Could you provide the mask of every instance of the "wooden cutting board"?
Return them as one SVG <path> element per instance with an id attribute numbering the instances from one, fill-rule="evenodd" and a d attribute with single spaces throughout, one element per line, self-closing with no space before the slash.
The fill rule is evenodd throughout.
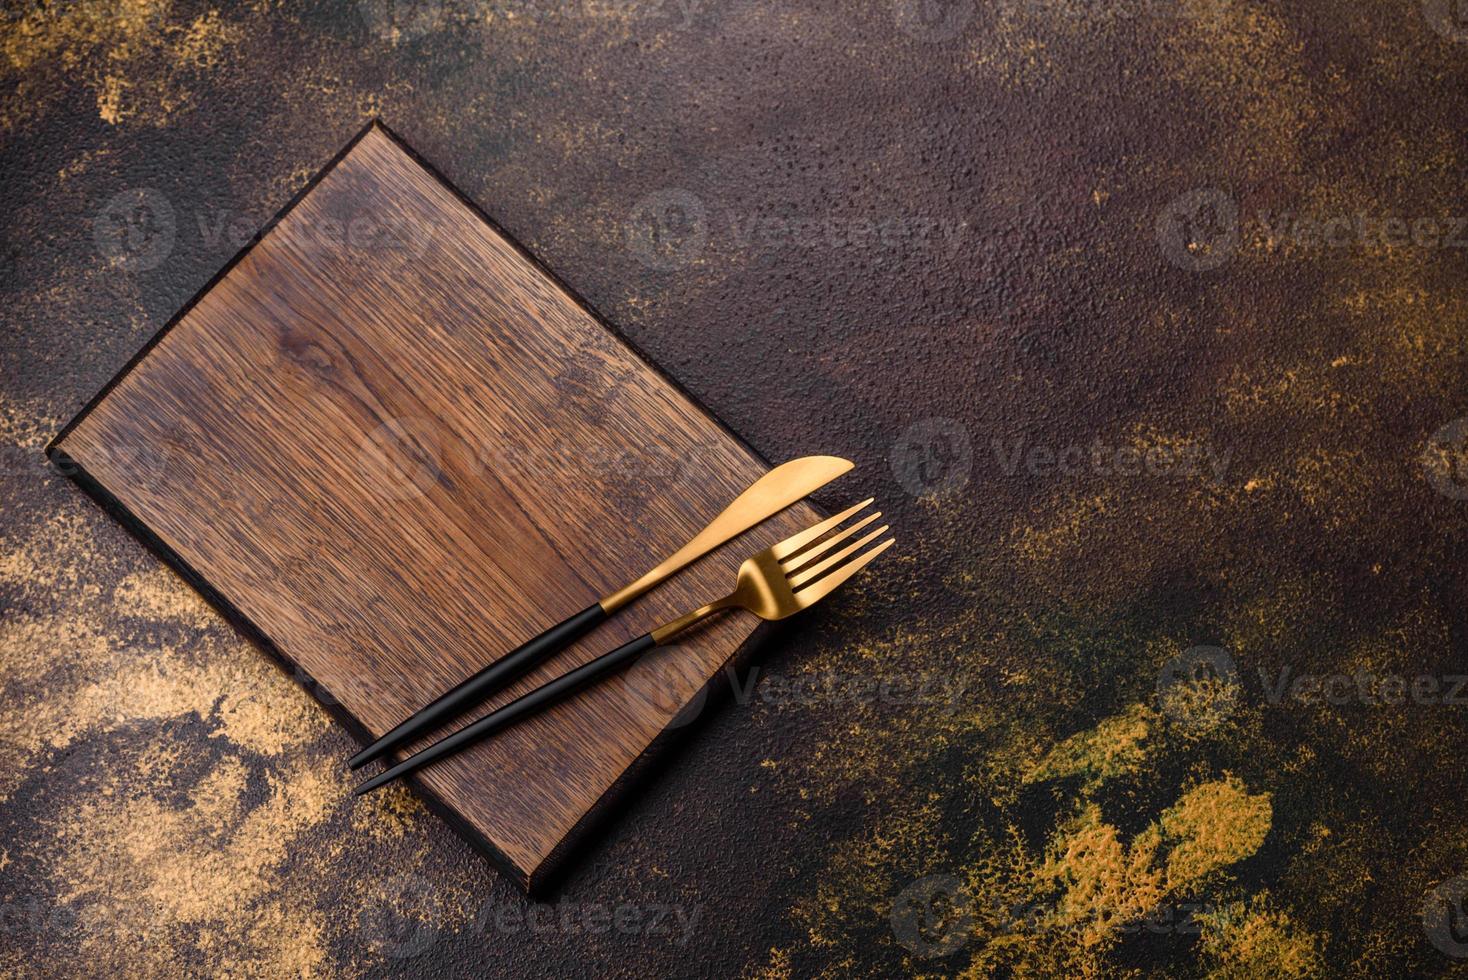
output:
<path id="1" fill-rule="evenodd" d="M 363 132 L 266 231 L 160 332 L 47 449 L 55 460 L 364 738 L 380 733 L 492 659 L 624 584 L 680 545 L 769 467 L 698 405 L 638 356 L 573 295 L 380 125 Z M 740 612 L 637 664 L 625 674 L 420 774 L 416 790 L 528 890 L 542 882 L 602 811 L 627 772 L 701 703 L 702 690 L 748 639 L 757 621 Z M 801 503 L 679 575 L 503 694 L 495 705 L 728 590 L 740 558 L 819 518 Z"/>

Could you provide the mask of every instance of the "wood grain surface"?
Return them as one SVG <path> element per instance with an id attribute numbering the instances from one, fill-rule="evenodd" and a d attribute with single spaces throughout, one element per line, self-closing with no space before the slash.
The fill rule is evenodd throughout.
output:
<path id="1" fill-rule="evenodd" d="M 589 310 L 380 127 L 374 126 L 167 328 L 57 440 L 52 453 L 261 642 L 362 736 L 377 735 L 491 659 L 632 579 L 683 542 L 768 467 L 610 331 Z M 417 789 L 528 889 L 541 882 L 601 808 L 611 789 L 749 637 L 756 621 L 740 612 L 639 663 L 626 674 L 421 774 Z M 705 559 L 515 685 L 495 705 L 730 588 L 739 558 L 817 518 L 803 503 Z"/>

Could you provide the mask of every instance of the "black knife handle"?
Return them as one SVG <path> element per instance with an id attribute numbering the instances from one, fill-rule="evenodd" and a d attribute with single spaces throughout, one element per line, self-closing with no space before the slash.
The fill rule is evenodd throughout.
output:
<path id="1" fill-rule="evenodd" d="M 485 700 L 555 653 L 570 645 L 609 617 L 599 602 L 553 626 L 465 680 L 399 724 L 349 760 L 348 766 L 354 770 L 410 741 L 466 709 Z"/>
<path id="2" fill-rule="evenodd" d="M 361 795 L 379 787 L 406 773 L 422 767 L 531 715 L 626 666 L 639 655 L 655 646 L 656 642 L 650 633 L 643 635 L 531 691 L 368 780 L 354 789 L 354 795 Z"/>

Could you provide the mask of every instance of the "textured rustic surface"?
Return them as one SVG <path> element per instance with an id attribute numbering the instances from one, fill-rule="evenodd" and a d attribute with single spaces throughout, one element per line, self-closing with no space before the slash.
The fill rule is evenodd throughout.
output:
<path id="1" fill-rule="evenodd" d="M 270 230 L 197 299 L 55 443 L 56 457 L 189 576 L 360 733 L 376 737 L 517 644 L 621 588 L 678 548 L 767 469 L 764 464 L 638 357 L 375 123 Z M 758 620 L 742 612 L 716 620 L 579 696 L 410 777 L 524 887 L 541 881 L 598 814 L 610 790 L 748 639 Z M 804 501 L 708 557 L 489 701 L 418 740 L 414 750 L 592 658 L 727 592 L 741 558 L 820 519 Z"/>
<path id="2" fill-rule="evenodd" d="M 378 6 L 163 3 L 57 3 L 11 24 L 6 35 L 4 294 L 4 771 L 0 817 L 7 958 L 44 955 L 54 971 L 168 969 L 531 975 L 954 973 L 1004 960 L 1039 973 L 1438 975 L 1464 966 L 1423 908 L 1435 888 L 1467 873 L 1463 705 L 1270 698 L 1281 675 L 1447 676 L 1464 672 L 1464 507 L 1455 421 L 1468 413 L 1468 276 L 1455 236 L 1318 230 L 1327 219 L 1452 223 L 1464 215 L 1468 48 L 1445 3 L 1236 0 L 1199 6 L 1062 0 L 953 6 L 949 30 L 921 31 L 904 4 L 742 0 L 719 4 L 452 1 L 391 31 Z M 764 647 L 764 687 L 704 714 L 669 771 L 647 787 L 532 927 L 512 889 L 403 793 L 354 807 L 337 764 L 351 746 L 318 709 L 39 459 L 42 444 L 369 116 L 378 113 L 768 458 L 816 445 L 858 461 L 902 532 L 904 557 Z M 891 925 L 893 901 L 932 874 L 964 878 L 986 916 L 947 956 L 918 960 Z M 1225 648 L 1247 685 L 1231 711 L 1168 710 L 1156 692 L 1163 667 L 1194 644 Z M 847 696 L 788 683 L 864 672 L 971 682 L 963 697 Z M 125 249 L 112 219 L 147 187 L 168 203 Z M 1223 214 L 1182 234 L 1209 187 Z"/>

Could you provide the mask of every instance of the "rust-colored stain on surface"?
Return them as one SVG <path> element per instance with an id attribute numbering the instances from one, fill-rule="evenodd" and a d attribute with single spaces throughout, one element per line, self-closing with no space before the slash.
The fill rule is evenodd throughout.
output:
<path id="1" fill-rule="evenodd" d="M 0 545 L 0 963 L 8 974 L 368 975 L 372 974 L 1325 976 L 1436 975 L 1464 970 L 1468 948 L 1451 926 L 1468 890 L 1464 570 L 1468 509 L 1468 233 L 1463 206 L 1468 30 L 1437 0 L 1342 6 L 1324 2 L 700 3 L 210 4 L 79 0 L 7 12 L 3 23 L 5 247 Z M 743 437 L 772 459 L 821 450 L 850 457 L 901 533 L 905 551 L 836 605 L 792 626 L 689 730 L 688 742 L 546 904 L 531 906 L 402 793 L 351 803 L 341 763 L 351 746 L 318 707 L 42 460 L 44 442 L 372 115 L 379 114 Z"/>

